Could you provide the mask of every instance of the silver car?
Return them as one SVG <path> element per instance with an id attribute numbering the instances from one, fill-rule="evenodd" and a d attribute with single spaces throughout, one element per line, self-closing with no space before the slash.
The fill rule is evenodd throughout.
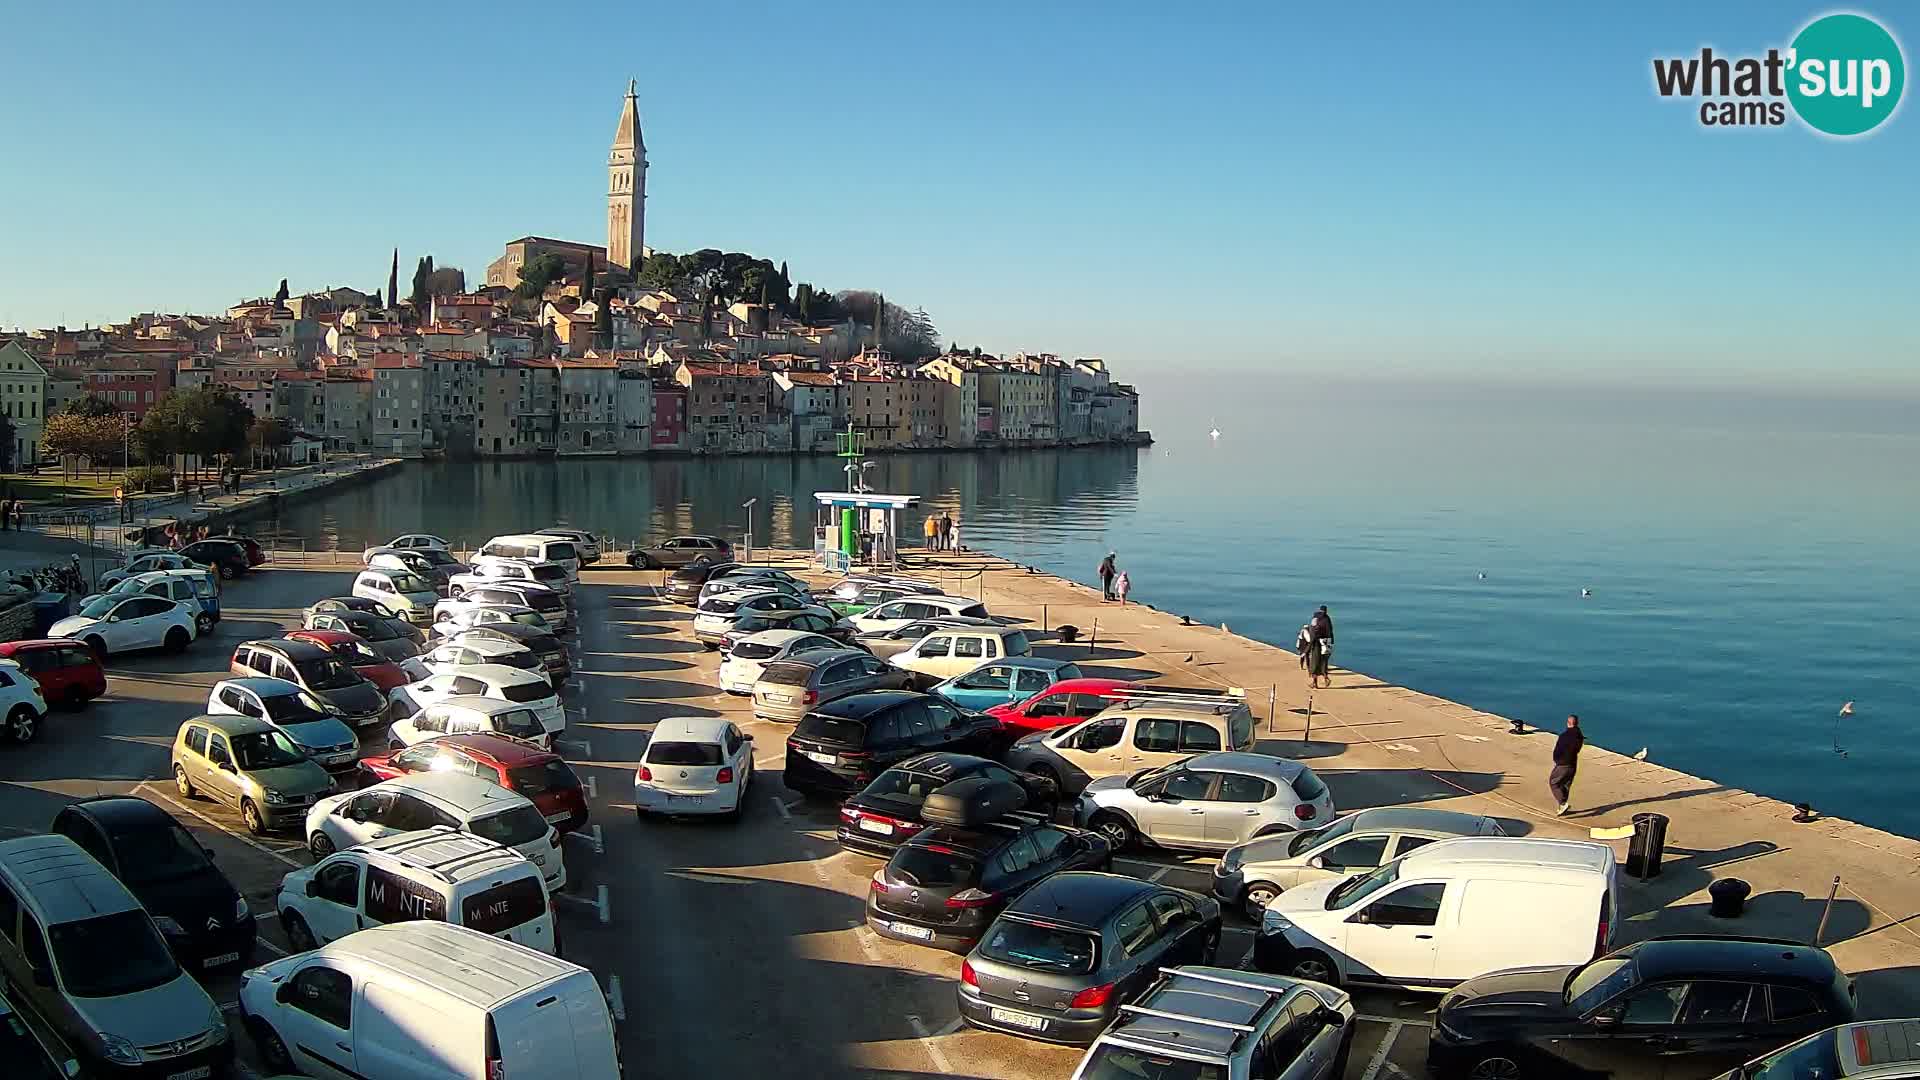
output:
<path id="1" fill-rule="evenodd" d="M 1420 807 L 1382 807 L 1363 810 L 1332 821 L 1317 829 L 1255 840 L 1229 849 L 1214 869 L 1212 893 L 1226 905 L 1237 905 L 1257 922 L 1268 903 L 1283 890 L 1317 881 L 1366 873 L 1427 843 L 1456 837 L 1505 835 L 1496 820 L 1491 817 Z"/>
<path id="2" fill-rule="evenodd" d="M 828 609 L 811 604 L 808 598 L 763 588 L 750 591 L 743 590 L 719 593 L 702 599 L 698 604 L 692 626 L 695 638 L 709 649 L 718 649 L 738 618 L 744 615 L 773 611 L 802 611 L 831 616 Z"/>
<path id="3" fill-rule="evenodd" d="M 752 689 L 754 716 L 759 719 L 797 724 L 808 712 L 828 702 L 866 691 L 904 689 L 907 676 L 872 656 L 852 649 L 806 653 L 767 664 Z"/>
<path id="4" fill-rule="evenodd" d="M 1142 774 L 1105 776 L 1090 782 L 1075 805 L 1076 823 L 1100 831 L 1117 852 L 1138 840 L 1162 847 L 1208 850 L 1225 850 L 1257 837 L 1306 829 L 1334 819 L 1333 799 L 1326 786 L 1308 766 L 1296 761 L 1242 751 L 1200 754 Z"/>
<path id="5" fill-rule="evenodd" d="M 860 634 L 855 639 L 858 644 L 884 660 L 912 648 L 931 633 L 941 629 L 998 625 L 993 620 L 957 617 L 918 620 L 894 629 Z"/>
<path id="6" fill-rule="evenodd" d="M 1277 1080 L 1341 1080 L 1346 1076 L 1355 1030 L 1356 1011 L 1348 993 L 1327 984 L 1266 974 L 1213 967 L 1190 966 L 1166 969 L 1133 1007 L 1126 1007 L 1088 1050 L 1073 1080 L 1103 1080 L 1110 1077 L 1176 1076 L 1234 1078 L 1262 1077 Z"/>

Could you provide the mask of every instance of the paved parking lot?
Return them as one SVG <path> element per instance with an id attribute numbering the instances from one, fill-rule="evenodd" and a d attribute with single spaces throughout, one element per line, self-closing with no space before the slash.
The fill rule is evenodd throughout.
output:
<path id="1" fill-rule="evenodd" d="M 560 747 L 587 783 L 598 835 L 568 839 L 569 894 L 561 904 L 567 955 L 593 969 L 614 997 L 629 1076 L 706 1075 L 1066 1077 L 1080 1053 L 960 1027 L 953 999 L 960 957 L 877 938 L 862 925 L 863 904 L 877 860 L 841 852 L 833 842 L 834 810 L 802 801 L 779 783 L 786 726 L 753 721 L 745 701 L 714 690 L 717 659 L 690 638 L 686 610 L 657 596 L 658 574 L 589 570 L 580 586 L 581 630 L 574 643 L 577 678 L 568 691 L 569 728 Z M 274 570 L 228 586 L 222 626 L 183 656 L 115 658 L 108 696 L 81 713 L 57 714 L 40 743 L 0 754 L 0 835 L 40 831 L 65 801 L 98 793 L 134 792 L 160 803 L 204 840 L 259 913 L 271 913 L 280 875 L 309 861 L 299 837 L 249 839 L 233 814 L 211 802 L 180 800 L 167 782 L 167 748 L 180 720 L 199 711 L 236 643 L 296 625 L 301 606 L 348 587 L 346 572 Z M 747 813 L 739 823 L 635 821 L 630 776 L 654 722 L 671 715 L 726 715 L 756 737 L 756 777 Z M 1366 992 L 1348 1080 L 1421 1075 L 1432 997 Z M 1210 860 L 1135 853 L 1119 869 L 1204 892 Z M 1235 965 L 1250 946 L 1251 927 L 1233 914 L 1219 962 Z M 277 919 L 262 921 L 263 960 L 285 946 Z M 228 975 L 209 981 L 217 1001 L 232 1002 L 237 979 Z M 1371 796 L 1334 785 L 1337 800 Z"/>

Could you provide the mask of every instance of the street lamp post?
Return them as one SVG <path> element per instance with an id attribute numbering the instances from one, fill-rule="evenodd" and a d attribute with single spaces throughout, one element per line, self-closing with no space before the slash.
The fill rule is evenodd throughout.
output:
<path id="1" fill-rule="evenodd" d="M 742 506 L 747 511 L 747 519 L 745 537 L 746 561 L 751 562 L 752 558 L 753 530 L 753 508 L 757 502 L 757 497 L 748 499 Z"/>

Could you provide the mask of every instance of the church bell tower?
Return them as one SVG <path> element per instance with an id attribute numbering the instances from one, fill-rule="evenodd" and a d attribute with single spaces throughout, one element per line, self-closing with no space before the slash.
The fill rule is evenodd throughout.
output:
<path id="1" fill-rule="evenodd" d="M 609 158 L 609 182 L 606 245 L 609 265 L 630 269 L 644 251 L 644 227 L 647 163 L 638 110 L 635 83 L 630 81 Z"/>

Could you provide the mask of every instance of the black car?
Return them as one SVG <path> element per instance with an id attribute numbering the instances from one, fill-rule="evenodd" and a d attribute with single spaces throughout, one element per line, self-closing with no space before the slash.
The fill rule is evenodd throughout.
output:
<path id="1" fill-rule="evenodd" d="M 1104 871 L 1111 868 L 1111 849 L 1098 834 L 1052 824 L 1035 815 L 1016 813 L 970 827 L 937 825 L 925 829 L 899 846 L 871 880 L 866 912 L 867 926 L 884 937 L 960 952 L 970 950 L 1007 904 L 1036 883 L 1057 872 L 1080 870 Z"/>
<path id="2" fill-rule="evenodd" d="M 1853 986 L 1825 950 L 1790 941 L 1752 938 L 1670 937 L 1638 942 L 1579 967 L 1544 967 L 1495 972 L 1463 982 L 1441 1000 L 1429 1046 L 1429 1074 L 1443 1079 L 1537 1076 L 1704 1079 L 1810 1033 L 1854 1018 Z"/>
<path id="3" fill-rule="evenodd" d="M 788 738 L 783 780 L 789 789 L 809 795 L 843 796 L 862 789 L 883 771 L 917 754 L 940 751 L 987 756 L 999 738 L 999 722 L 990 716 L 962 713 L 942 700 L 918 693 L 894 690 L 862 693 L 835 700 L 806 715 Z"/>
<path id="4" fill-rule="evenodd" d="M 635 548 L 627 553 L 627 564 L 636 569 L 673 569 L 703 563 L 731 562 L 734 556 L 731 544 L 723 538 L 705 535 L 689 535 L 670 538 L 658 544 Z"/>
<path id="5" fill-rule="evenodd" d="M 80 1074 L 78 1061 L 56 1037 L 27 1022 L 4 995 L 0 995 L 0 1060 L 8 1063 L 8 1080 L 67 1080 Z"/>
<path id="6" fill-rule="evenodd" d="M 214 567 L 221 578 L 232 579 L 248 573 L 253 564 L 249 558 L 247 548 L 235 540 L 210 538 L 185 545 L 179 549 L 179 554 L 200 564 Z"/>
<path id="7" fill-rule="evenodd" d="M 943 786 L 967 777 L 980 776 L 1004 781 L 1020 787 L 1025 795 L 1023 808 L 1050 820 L 1058 804 L 1058 791 L 1049 779 L 1031 774 L 1020 774 L 985 758 L 955 753 L 929 753 L 908 759 L 885 771 L 859 792 L 849 797 L 840 808 L 837 838 L 843 848 L 887 858 L 902 842 L 925 826 L 920 812 L 927 796 Z"/>
<path id="8" fill-rule="evenodd" d="M 422 650 L 423 632 L 403 620 L 385 617 L 364 611 L 346 609 L 332 610 L 310 610 L 304 621 L 306 629 L 330 629 L 350 632 L 367 641 L 374 651 L 389 660 L 399 661 L 418 655 Z"/>
<path id="9" fill-rule="evenodd" d="M 496 622 L 473 625 L 452 636 L 449 640 L 465 638 L 483 638 L 518 643 L 532 651 L 540 660 L 546 672 L 557 686 L 572 676 L 571 661 L 564 645 L 550 632 L 537 627 L 513 622 Z"/>
<path id="10" fill-rule="evenodd" d="M 704 586 L 708 580 L 740 568 L 743 564 L 731 561 L 720 561 L 693 564 L 681 567 L 668 574 L 662 588 L 667 597 L 674 602 L 689 604 L 697 601 Z M 628 561 L 633 565 L 631 552 Z"/>
<path id="11" fill-rule="evenodd" d="M 847 647 L 868 651 L 855 640 L 858 631 L 847 621 L 819 611 L 802 609 L 754 612 L 737 617 L 731 629 L 726 632 L 721 648 L 723 652 L 730 651 L 733 644 L 750 634 L 773 629 L 789 629 L 821 634 Z"/>
<path id="12" fill-rule="evenodd" d="M 152 916 L 179 963 L 190 972 L 250 966 L 256 946 L 256 919 L 235 887 L 212 862 L 209 852 L 163 810 L 144 799 L 128 796 L 108 796 L 79 801 L 60 810 L 49 831 L 70 838 L 118 878 Z"/>
<path id="13" fill-rule="evenodd" d="M 1133 1002 L 1152 985 L 1160 969 L 1212 962 L 1221 936 L 1221 908 L 1212 898 L 1131 877 L 1105 873 L 1067 872 L 1043 879 L 1006 907 L 963 962 L 957 995 L 961 1017 L 970 1026 L 1051 1042 L 1090 1045 L 1125 1005 Z"/>

